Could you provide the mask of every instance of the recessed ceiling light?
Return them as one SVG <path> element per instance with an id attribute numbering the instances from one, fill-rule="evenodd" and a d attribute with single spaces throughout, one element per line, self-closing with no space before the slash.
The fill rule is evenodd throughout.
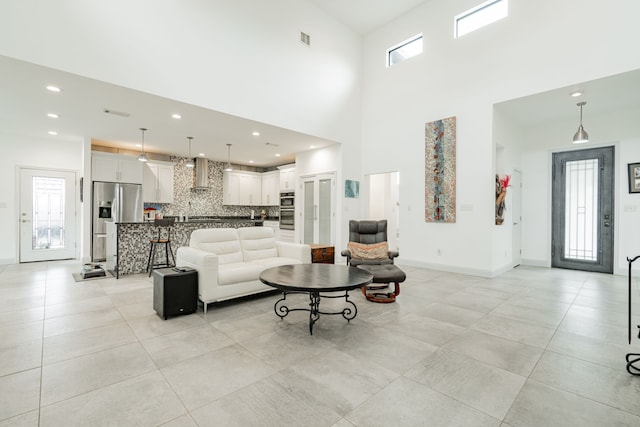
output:
<path id="1" fill-rule="evenodd" d="M 199 153 L 199 156 L 204 157 L 205 155 L 205 153 Z"/>
<path id="2" fill-rule="evenodd" d="M 48 134 L 53 135 L 57 135 L 59 134 L 55 131 L 49 131 Z"/>
<path id="3" fill-rule="evenodd" d="M 280 157 L 280 155 L 281 154 L 277 153 L 276 152 L 275 157 Z"/>
<path id="4" fill-rule="evenodd" d="M 253 160 L 249 160 L 249 163 L 252 164 L 255 162 Z"/>
<path id="5" fill-rule="evenodd" d="M 61 89 L 59 87 L 51 85 L 46 86 L 47 90 L 54 92 L 61 92 Z"/>
<path id="6" fill-rule="evenodd" d="M 256 131 L 255 131 L 251 134 L 254 136 L 260 136 L 260 132 Z"/>
<path id="7" fill-rule="evenodd" d="M 314 149 L 317 147 L 314 145 L 310 145 L 309 147 L 310 149 Z"/>
<path id="8" fill-rule="evenodd" d="M 582 95 L 584 93 L 580 90 L 576 90 L 570 93 L 572 94 L 569 94 L 573 97 L 578 97 Z"/>
<path id="9" fill-rule="evenodd" d="M 135 144 L 136 147 L 142 147 L 142 145 L 140 144 Z"/>
<path id="10" fill-rule="evenodd" d="M 172 113 L 172 118 L 176 119 L 180 119 L 183 117 L 179 114 L 175 113 L 173 115 Z"/>
<path id="11" fill-rule="evenodd" d="M 54 113 L 48 113 L 47 116 L 51 118 L 59 118 L 59 115 Z"/>

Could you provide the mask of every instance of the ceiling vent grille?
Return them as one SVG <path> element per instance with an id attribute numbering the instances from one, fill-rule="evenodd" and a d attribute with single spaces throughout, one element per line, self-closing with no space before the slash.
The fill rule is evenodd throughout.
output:
<path id="1" fill-rule="evenodd" d="M 300 41 L 305 44 L 309 46 L 310 46 L 310 35 L 307 34 L 303 32 L 300 32 Z"/>
<path id="2" fill-rule="evenodd" d="M 104 113 L 109 114 L 115 115 L 123 117 L 129 117 L 130 115 L 130 113 L 118 111 L 106 108 L 103 109 Z"/>

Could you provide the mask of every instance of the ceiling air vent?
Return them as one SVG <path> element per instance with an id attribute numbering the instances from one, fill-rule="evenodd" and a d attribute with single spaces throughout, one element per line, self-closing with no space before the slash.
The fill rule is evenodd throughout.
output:
<path id="1" fill-rule="evenodd" d="M 130 115 L 130 113 L 118 111 L 106 108 L 103 109 L 104 113 L 109 114 L 115 115 L 123 117 L 129 117 Z"/>
<path id="2" fill-rule="evenodd" d="M 310 36 L 307 34 L 303 32 L 300 32 L 300 41 L 305 44 L 309 46 L 310 46 Z"/>

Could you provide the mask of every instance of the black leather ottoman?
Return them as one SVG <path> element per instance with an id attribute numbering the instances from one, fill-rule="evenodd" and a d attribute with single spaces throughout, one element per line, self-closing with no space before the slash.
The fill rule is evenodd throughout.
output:
<path id="1" fill-rule="evenodd" d="M 402 270 L 393 264 L 372 265 L 368 264 L 363 264 L 356 266 L 366 271 L 373 275 L 373 279 L 372 284 L 362 287 L 362 291 L 367 300 L 379 303 L 388 303 L 395 302 L 396 297 L 400 294 L 400 283 L 405 281 L 406 275 Z M 390 288 L 392 282 L 394 286 L 393 292 Z"/>

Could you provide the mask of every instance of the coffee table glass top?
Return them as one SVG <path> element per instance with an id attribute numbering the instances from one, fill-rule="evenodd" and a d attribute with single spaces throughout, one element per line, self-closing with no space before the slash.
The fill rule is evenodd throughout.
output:
<path id="1" fill-rule="evenodd" d="M 264 270 L 260 275 L 260 279 L 263 283 L 284 291 L 300 291 L 307 292 L 311 291 L 324 292 L 341 291 L 359 288 L 370 283 L 373 279 L 373 275 L 363 270 L 351 266 L 330 264 L 297 264 L 274 267 Z"/>

